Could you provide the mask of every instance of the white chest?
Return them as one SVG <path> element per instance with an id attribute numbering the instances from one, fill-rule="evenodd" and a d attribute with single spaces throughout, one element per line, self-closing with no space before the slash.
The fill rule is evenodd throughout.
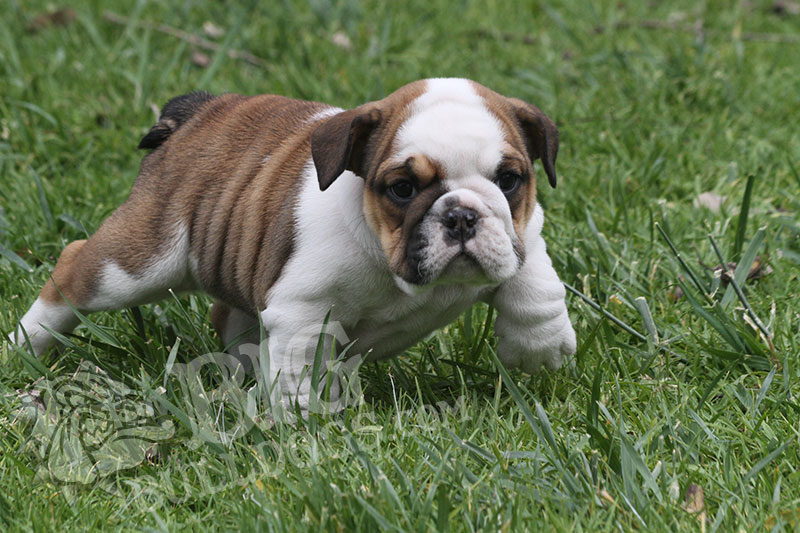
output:
<path id="1" fill-rule="evenodd" d="M 480 290 L 474 287 L 454 286 L 432 288 L 425 293 L 412 296 L 401 294 L 395 294 L 388 298 L 384 297 L 380 304 L 363 308 L 360 313 L 355 313 L 343 325 L 351 340 L 355 342 L 352 353 L 366 355 L 371 359 L 380 359 L 394 355 L 410 347 L 431 332 L 450 323 L 480 298 Z"/>
<path id="2" fill-rule="evenodd" d="M 295 249 L 280 278 L 270 290 L 262 316 L 262 322 L 277 346 L 295 341 L 296 332 L 320 332 L 325 317 L 330 311 L 331 332 L 335 326 L 347 334 L 346 343 L 356 341 L 350 352 L 376 359 L 399 353 L 429 333 L 451 322 L 491 288 L 452 284 L 419 288 L 399 287 L 386 266 L 379 244 L 364 222 L 360 202 L 363 180 L 351 175 L 343 175 L 324 194 L 320 192 L 310 168 L 297 210 Z"/>

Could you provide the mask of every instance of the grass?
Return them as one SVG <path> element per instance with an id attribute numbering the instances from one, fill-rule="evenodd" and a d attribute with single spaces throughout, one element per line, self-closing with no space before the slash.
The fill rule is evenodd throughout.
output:
<path id="1" fill-rule="evenodd" d="M 28 32 L 26 26 L 51 3 L 11 1 L 0 17 L 0 331 L 9 332 L 36 296 L 64 245 L 91 232 L 126 196 L 142 155 L 133 148 L 155 119 L 154 107 L 190 89 L 281 94 L 352 106 L 384 95 L 407 81 L 430 76 L 464 76 L 535 103 L 556 120 L 562 133 L 558 190 L 540 186 L 540 200 L 547 210 L 546 237 L 557 271 L 572 289 L 568 302 L 580 343 L 571 367 L 534 376 L 506 372 L 494 358 L 489 309 L 477 307 L 398 358 L 360 369 L 366 401 L 335 417 L 316 417 L 296 425 L 268 423 L 269 398 L 257 388 L 248 396 L 223 391 L 214 372 L 182 381 L 174 370 L 222 347 L 207 322 L 208 299 L 188 295 L 135 311 L 92 315 L 66 341 L 66 349 L 35 361 L 4 345 L 0 354 L 0 527 L 9 530 L 119 529 L 408 530 L 794 530 L 800 526 L 800 215 L 800 136 L 797 129 L 800 16 L 775 14 L 769 2 L 464 1 L 211 3 L 193 2 L 81 2 L 71 23 Z M 147 453 L 124 442 L 81 452 L 108 428 L 108 415 L 88 405 L 103 393 L 123 400 L 114 420 L 142 417 L 154 421 L 145 437 L 160 444 Z M 190 44 L 138 23 L 160 22 L 200 36 L 207 20 L 226 30 L 205 68 L 192 64 Z M 70 413 L 31 414 L 33 384 L 58 398 L 83 398 Z M 226 56 L 227 49 L 244 49 L 264 59 L 262 67 Z M 693 204 L 706 191 L 725 198 L 718 212 Z M 730 284 L 712 268 L 726 261 L 740 264 Z M 130 18 L 126 26 L 103 20 L 104 8 Z M 755 260 L 764 265 L 762 279 L 746 279 Z M 350 48 L 331 44 L 336 31 L 349 36 Z M 775 42 L 763 33 L 790 36 L 790 42 Z M 241 420 L 248 432 L 230 434 Z M 703 31 L 685 30 L 700 20 Z"/>

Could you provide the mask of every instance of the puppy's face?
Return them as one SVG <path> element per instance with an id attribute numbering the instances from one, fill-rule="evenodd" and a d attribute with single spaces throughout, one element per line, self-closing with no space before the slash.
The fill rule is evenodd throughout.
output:
<path id="1" fill-rule="evenodd" d="M 468 80 L 424 80 L 407 86 L 383 100 L 345 113 L 359 112 L 349 122 L 352 142 L 346 168 L 366 179 L 363 201 L 365 219 L 380 241 L 390 269 L 396 277 L 415 285 L 442 283 L 491 284 L 501 282 L 515 275 L 524 260 L 523 236 L 536 202 L 536 187 L 531 160 L 538 158 L 547 159 L 551 171 L 557 149 L 557 132 L 551 121 L 533 106 L 501 96 Z M 320 138 L 315 138 L 312 145 L 321 185 L 325 188 L 321 166 Z M 552 184 L 556 175 L 548 171 Z"/>

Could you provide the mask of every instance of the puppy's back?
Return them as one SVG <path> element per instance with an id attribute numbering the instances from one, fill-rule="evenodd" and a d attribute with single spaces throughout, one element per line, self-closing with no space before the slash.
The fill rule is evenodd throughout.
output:
<path id="1" fill-rule="evenodd" d="M 177 231 L 186 231 L 193 262 L 193 276 L 205 291 L 241 309 L 263 308 L 267 290 L 277 278 L 292 249 L 295 202 L 302 187 L 301 178 L 310 158 L 310 136 L 318 123 L 337 111 L 329 105 L 272 95 L 246 96 L 235 94 L 190 93 L 173 99 L 165 107 L 158 122 L 142 140 L 139 146 L 153 150 L 143 160 L 141 170 L 128 200 L 115 216 L 130 213 L 131 217 L 149 221 L 145 239 L 150 245 L 163 247 Z"/>

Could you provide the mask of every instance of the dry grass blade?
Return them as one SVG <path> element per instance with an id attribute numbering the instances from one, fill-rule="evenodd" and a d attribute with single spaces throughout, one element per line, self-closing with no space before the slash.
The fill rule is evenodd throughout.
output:
<path id="1" fill-rule="evenodd" d="M 133 24 L 138 27 L 157 31 L 180 39 L 200 48 L 213 51 L 217 51 L 223 48 L 221 45 L 165 24 L 138 21 Z M 227 54 L 229 58 L 242 60 L 255 66 L 264 67 L 268 65 L 267 61 L 249 52 L 236 49 L 228 49 Z M 129 18 L 106 10 L 103 15 L 104 19 L 110 22 L 121 25 L 127 25 L 133 22 Z"/>

